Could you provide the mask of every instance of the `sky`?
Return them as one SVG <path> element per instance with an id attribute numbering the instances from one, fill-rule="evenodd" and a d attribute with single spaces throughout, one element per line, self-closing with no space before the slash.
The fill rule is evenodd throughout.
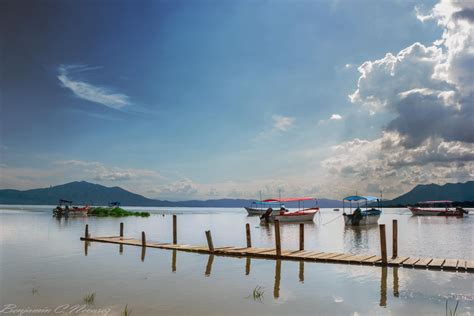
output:
<path id="1" fill-rule="evenodd" d="M 230 198 L 248 198 L 283 196 L 307 196 L 339 199 L 354 193 L 396 197 L 419 184 L 432 183 L 462 182 L 474 179 L 474 5 L 468 1 L 359 0 L 275 1 L 142 0 L 138 1 L 23 1 L 3 0 L 0 4 L 0 188 L 29 189 L 83 180 L 110 186 L 119 186 L 147 197 L 172 200 Z"/>

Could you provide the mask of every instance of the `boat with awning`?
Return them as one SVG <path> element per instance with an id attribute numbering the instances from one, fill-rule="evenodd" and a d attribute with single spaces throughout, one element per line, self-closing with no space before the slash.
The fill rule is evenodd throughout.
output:
<path id="1" fill-rule="evenodd" d="M 377 224 L 379 218 L 382 212 L 381 209 L 381 199 L 377 197 L 371 196 L 364 196 L 354 195 L 343 198 L 343 213 L 345 225 L 357 226 L 362 225 L 366 225 Z M 349 209 L 350 213 L 346 213 L 346 206 L 349 202 Z M 373 207 L 376 203 L 377 208 Z"/>
<path id="2" fill-rule="evenodd" d="M 300 198 L 277 198 L 264 200 L 263 202 L 275 203 L 279 203 L 283 206 L 283 203 L 296 202 L 298 203 L 298 210 L 290 210 L 284 207 L 280 207 L 279 211 L 276 212 L 270 208 L 260 217 L 262 225 L 263 224 L 277 220 L 281 222 L 296 222 L 313 221 L 314 217 L 319 210 L 319 207 L 317 207 L 317 199 L 309 197 L 304 197 Z M 308 204 L 311 200 L 316 206 L 305 208 L 305 203 Z"/>
<path id="3" fill-rule="evenodd" d="M 413 215 L 418 216 L 449 216 L 462 217 L 469 212 L 460 207 L 453 207 L 453 201 L 447 200 L 440 200 L 438 201 L 428 201 L 418 202 L 416 206 L 408 206 L 408 208 L 412 213 Z"/>

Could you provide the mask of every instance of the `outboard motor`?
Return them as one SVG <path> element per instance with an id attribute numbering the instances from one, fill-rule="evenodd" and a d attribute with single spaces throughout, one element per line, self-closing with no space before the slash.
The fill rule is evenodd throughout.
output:
<path id="1" fill-rule="evenodd" d="M 362 212 L 360 208 L 357 208 L 353 213 L 352 220 L 352 224 L 355 225 L 359 225 L 360 222 L 363 218 Z"/>
<path id="2" fill-rule="evenodd" d="M 273 211 L 273 210 L 271 207 L 267 209 L 267 211 L 259 218 L 262 220 L 264 219 L 267 224 L 269 222 L 269 218 Z"/>

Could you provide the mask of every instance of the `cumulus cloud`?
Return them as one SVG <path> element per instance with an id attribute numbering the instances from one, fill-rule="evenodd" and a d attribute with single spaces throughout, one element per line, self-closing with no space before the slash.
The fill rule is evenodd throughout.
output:
<path id="1" fill-rule="evenodd" d="M 342 116 L 338 114 L 332 114 L 330 118 L 328 119 L 333 120 L 342 120 Z"/>
<path id="2" fill-rule="evenodd" d="M 111 89 L 102 86 L 94 85 L 85 81 L 81 81 L 73 79 L 72 76 L 80 72 L 97 69 L 80 65 L 62 65 L 58 67 L 58 78 L 62 86 L 71 90 L 75 96 L 88 101 L 100 104 L 115 109 L 119 109 L 132 104 L 129 97 L 124 94 L 115 92 Z"/>
<path id="3" fill-rule="evenodd" d="M 292 127 L 294 123 L 295 119 L 296 118 L 278 115 L 274 115 L 272 116 L 273 122 L 273 126 L 274 130 L 281 131 L 286 131 Z"/>
<path id="4" fill-rule="evenodd" d="M 391 112 L 393 118 L 386 125 L 380 138 L 373 140 L 355 140 L 333 147 L 333 156 L 322 163 L 333 174 L 352 177 L 360 181 L 375 178 L 382 182 L 395 175 L 406 184 L 435 181 L 453 181 L 472 178 L 474 161 L 474 79 L 472 71 L 474 67 L 473 4 L 467 1 L 455 1 L 443 0 L 427 13 L 421 13 L 421 9 L 415 8 L 418 19 L 423 22 L 434 20 L 444 29 L 443 36 L 431 45 L 415 43 L 395 54 L 388 53 L 381 59 L 365 62 L 358 67 L 360 74 L 357 84 L 357 88 L 349 97 L 350 101 L 367 109 L 371 115 L 383 112 Z"/>
<path id="5" fill-rule="evenodd" d="M 163 185 L 154 189 L 149 192 L 160 197 L 169 198 L 179 198 L 179 199 L 192 197 L 198 193 L 198 186 L 190 179 L 186 178 L 181 180 L 173 182 L 169 184 Z M 213 191 L 209 194 L 215 194 L 217 192 Z"/>

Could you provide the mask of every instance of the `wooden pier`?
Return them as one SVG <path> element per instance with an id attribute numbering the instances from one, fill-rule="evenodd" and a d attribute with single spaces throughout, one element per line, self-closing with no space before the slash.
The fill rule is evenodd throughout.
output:
<path id="1" fill-rule="evenodd" d="M 332 252 L 325 252 L 304 250 L 304 225 L 300 224 L 300 241 L 299 250 L 282 249 L 280 240 L 279 223 L 277 222 L 275 226 L 275 248 L 256 248 L 251 246 L 250 230 L 247 223 L 246 227 L 247 247 L 235 247 L 231 246 L 219 247 L 214 247 L 210 230 L 205 232 L 208 245 L 198 246 L 179 244 L 177 243 L 176 224 L 176 218 L 174 214 L 173 225 L 173 242 L 169 243 L 162 243 L 147 241 L 144 231 L 141 239 L 129 238 L 123 237 L 123 224 L 120 225 L 120 236 L 100 237 L 93 237 L 90 235 L 88 225 L 86 225 L 85 232 L 85 237 L 81 237 L 81 240 L 89 242 L 99 242 L 123 245 L 138 246 L 144 248 L 153 248 L 191 252 L 227 256 L 284 260 L 293 260 L 331 263 L 388 266 L 445 271 L 474 272 L 474 260 L 439 258 L 434 258 L 399 256 L 397 255 L 398 247 L 396 237 L 396 233 L 393 234 L 394 238 L 394 249 L 392 258 L 387 258 L 386 244 L 385 239 L 385 225 L 380 225 L 381 249 L 381 255 L 363 255 Z M 394 220 L 394 228 L 397 228 L 397 224 Z"/>

